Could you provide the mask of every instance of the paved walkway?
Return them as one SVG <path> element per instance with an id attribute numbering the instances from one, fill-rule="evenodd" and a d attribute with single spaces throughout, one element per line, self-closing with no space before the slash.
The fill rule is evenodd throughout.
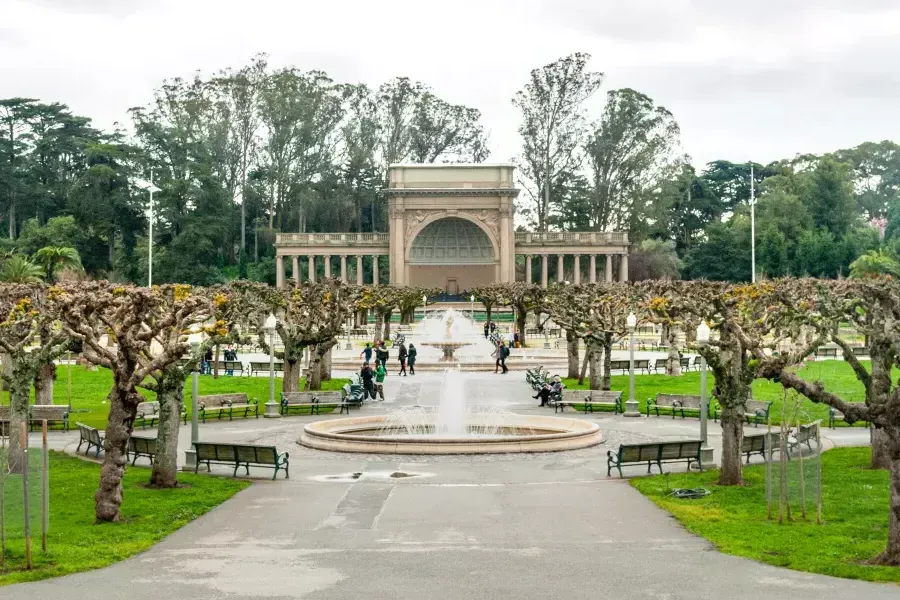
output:
<path id="1" fill-rule="evenodd" d="M 703 540 L 688 533 L 623 481 L 605 476 L 605 447 L 568 453 L 512 457 L 395 457 L 330 454 L 285 446 L 312 417 L 295 417 L 275 422 L 262 420 L 205 425 L 203 438 L 274 439 L 292 454 L 290 481 L 261 482 L 176 533 L 146 553 L 98 571 L 38 583 L 0 588 L 0 600 L 95 600 L 98 596 L 136 600 L 366 599 L 427 599 L 468 600 L 513 598 L 692 600 L 700 598 L 791 600 L 876 600 L 900 598 L 900 588 L 792 572 L 717 553 Z M 490 374 L 465 374 L 467 388 L 482 403 L 503 405 L 519 412 L 533 410 L 520 374 L 503 377 Z M 591 415 L 612 438 L 696 435 L 697 420 L 641 419 Z M 389 393 L 401 403 L 433 401 L 441 383 L 437 374 L 389 381 Z M 851 443 L 866 433 L 838 430 L 838 442 Z M 333 479 L 355 471 L 365 474 L 357 480 Z M 386 477 L 395 471 L 419 476 L 400 479 Z"/>

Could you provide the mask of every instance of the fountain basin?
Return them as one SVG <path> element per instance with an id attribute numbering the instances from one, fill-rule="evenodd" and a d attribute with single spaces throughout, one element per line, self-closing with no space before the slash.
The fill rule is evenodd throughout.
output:
<path id="1" fill-rule="evenodd" d="M 556 417 L 518 415 L 510 414 L 505 420 L 498 435 L 478 436 L 477 423 L 467 424 L 467 429 L 475 429 L 474 435 L 421 435 L 393 434 L 390 430 L 385 431 L 387 417 L 382 415 L 325 420 L 307 424 L 298 443 L 311 448 L 343 452 L 398 454 L 477 454 L 547 452 L 570 450 L 592 446 L 603 442 L 603 437 L 597 424 L 585 420 Z"/>
<path id="2" fill-rule="evenodd" d="M 456 362 L 455 351 L 460 348 L 465 346 L 472 345 L 472 342 L 456 342 L 442 341 L 438 342 L 434 341 L 426 341 L 419 343 L 422 345 L 440 348 L 444 354 L 440 357 L 439 362 Z"/>

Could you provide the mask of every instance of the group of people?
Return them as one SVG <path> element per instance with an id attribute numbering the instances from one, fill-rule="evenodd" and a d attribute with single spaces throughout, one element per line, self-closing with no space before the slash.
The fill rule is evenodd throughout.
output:
<path id="1" fill-rule="evenodd" d="M 502 369 L 501 373 L 505 375 L 508 371 L 506 364 L 506 359 L 510 353 L 510 348 L 501 340 L 497 341 L 495 349 L 492 355 L 496 360 L 494 373 L 498 373 L 498 370 Z"/>
<path id="2" fill-rule="evenodd" d="M 212 349 L 208 348 L 205 353 L 200 365 L 200 374 L 211 374 L 212 372 L 213 360 L 214 358 Z M 234 346 L 230 345 L 224 349 L 223 360 L 227 362 L 235 362 L 239 361 L 237 351 Z M 228 375 L 233 375 L 233 369 L 228 369 L 224 372 Z"/>
<path id="3" fill-rule="evenodd" d="M 384 340 L 377 340 L 373 346 L 367 343 L 360 356 L 364 361 L 360 374 L 363 386 L 372 399 L 376 399 L 376 396 L 380 396 L 380 400 L 384 400 L 383 384 L 387 371 L 386 365 L 389 358 L 389 352 Z M 411 342 L 408 347 L 402 342 L 396 345 L 400 365 L 399 376 L 415 375 L 415 366 L 417 354 L 417 349 Z M 375 367 L 372 367 L 373 354 L 375 359 Z"/>
<path id="4" fill-rule="evenodd" d="M 561 394 L 564 387 L 562 383 L 559 375 L 555 375 L 550 383 L 545 383 L 533 398 L 541 400 L 540 406 L 545 406 L 549 403 L 551 395 L 557 398 L 561 397 Z"/>

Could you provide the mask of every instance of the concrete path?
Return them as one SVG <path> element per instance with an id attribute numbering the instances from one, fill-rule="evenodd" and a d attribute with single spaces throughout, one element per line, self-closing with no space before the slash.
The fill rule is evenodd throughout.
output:
<path id="1" fill-rule="evenodd" d="M 605 446 L 576 452 L 515 457 L 392 457 L 330 454 L 285 446 L 312 417 L 295 417 L 274 422 L 264 420 L 206 425 L 203 438 L 273 439 L 291 454 L 291 481 L 262 481 L 176 533 L 146 553 L 98 571 L 43 582 L 0 588 L 0 600 L 95 600 L 99 597 L 133 600 L 400 599 L 494 600 L 507 598 L 548 599 L 690 600 L 712 598 L 735 600 L 897 599 L 900 588 L 798 573 L 718 553 L 707 542 L 690 534 L 622 480 L 605 477 Z M 534 410 L 521 375 L 465 374 L 467 388 L 483 403 L 499 404 L 518 411 Z M 695 435 L 697 420 L 643 419 L 587 415 L 599 421 L 611 440 L 641 435 L 651 437 Z M 401 380 L 388 379 L 394 405 L 417 401 L 428 404 L 441 384 L 437 374 Z M 867 432 L 838 430 L 847 444 Z M 339 479 L 348 473 L 364 473 L 358 480 Z M 389 478 L 398 471 L 412 477 Z"/>

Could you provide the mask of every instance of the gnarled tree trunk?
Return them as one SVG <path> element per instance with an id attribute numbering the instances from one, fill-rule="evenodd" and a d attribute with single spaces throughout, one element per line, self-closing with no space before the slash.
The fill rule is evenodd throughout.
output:
<path id="1" fill-rule="evenodd" d="M 384 312 L 384 322 L 382 339 L 386 341 L 390 339 L 391 330 L 391 326 L 392 310 Z"/>
<path id="2" fill-rule="evenodd" d="M 674 327 L 666 327 L 667 335 L 668 351 L 666 365 L 666 375 L 675 376 L 681 376 L 681 366 L 679 348 L 677 342 L 677 329 Z"/>
<path id="3" fill-rule="evenodd" d="M 321 365 L 324 355 L 336 344 L 336 340 L 333 339 L 328 341 L 317 344 L 312 352 L 309 370 L 309 375 L 306 382 L 306 390 L 311 391 L 321 390 L 321 385 L 322 381 L 321 376 L 322 367 Z"/>
<path id="4" fill-rule="evenodd" d="M 174 365 L 165 370 L 162 380 L 158 380 L 157 397 L 160 407 L 156 446 L 156 455 L 151 472 L 150 485 L 154 487 L 165 488 L 173 488 L 177 486 L 177 459 L 179 424 L 182 407 L 184 403 L 184 377 L 182 371 Z"/>
<path id="5" fill-rule="evenodd" d="M 218 379 L 219 375 L 219 368 L 220 348 L 220 344 L 215 344 L 214 349 L 213 368 L 212 370 L 214 379 Z"/>
<path id="6" fill-rule="evenodd" d="M 383 329 L 383 315 L 381 311 L 377 310 L 375 312 L 375 330 L 374 336 L 376 342 Z"/>
<path id="7" fill-rule="evenodd" d="M 900 428 L 892 427 L 884 432 L 888 441 L 887 445 L 890 456 L 890 476 L 889 485 L 890 489 L 889 512 L 889 522 L 888 541 L 884 552 L 873 560 L 873 564 L 896 566 L 900 566 Z"/>
<path id="8" fill-rule="evenodd" d="M 527 347 L 525 333 L 527 312 L 522 310 L 516 310 L 516 331 L 518 332 L 520 345 L 522 347 Z"/>
<path id="9" fill-rule="evenodd" d="M 871 455 L 871 467 L 875 469 L 891 469 L 893 461 L 892 456 L 892 444 L 889 435 L 885 429 L 872 426 L 870 431 L 872 452 Z"/>
<path id="10" fill-rule="evenodd" d="M 7 391 L 9 390 L 9 379 L 12 375 L 12 359 L 10 355 L 6 353 L 0 353 L 0 361 L 2 361 L 2 382 L 0 382 L 0 389 Z"/>
<path id="11" fill-rule="evenodd" d="M 100 484 L 95 496 L 95 510 L 97 521 L 114 522 L 120 519 L 120 507 L 123 500 L 122 480 L 127 462 L 127 442 L 132 432 L 138 404 L 143 398 L 134 390 L 125 392 L 114 387 L 108 396 L 110 406 L 104 444 L 105 455 L 101 469 Z"/>
<path id="12" fill-rule="evenodd" d="M 567 330 L 566 333 L 568 362 L 568 378 L 577 379 L 579 375 L 580 360 L 579 355 L 579 339 L 576 334 L 572 331 Z"/>
<path id="13" fill-rule="evenodd" d="M 55 363 L 51 362 L 40 365 L 38 376 L 34 379 L 35 395 L 35 403 L 40 405 L 53 404 L 54 383 L 57 371 Z"/>
<path id="14" fill-rule="evenodd" d="M 720 418 L 723 435 L 722 442 L 722 458 L 719 485 L 738 485 L 742 483 L 741 447 L 743 438 L 743 409 L 739 406 L 729 406 L 720 400 L 722 407 Z"/>
<path id="15" fill-rule="evenodd" d="M 302 370 L 301 361 L 298 359 L 293 359 L 289 357 L 285 357 L 283 364 L 283 373 L 282 392 L 294 392 L 299 390 L 299 381 Z"/>
<path id="16" fill-rule="evenodd" d="M 332 367 L 332 352 L 333 348 L 329 348 L 327 352 L 323 356 L 320 365 L 320 376 L 322 381 L 330 381 L 332 377 L 331 375 Z"/>
<path id="17" fill-rule="evenodd" d="M 13 364 L 12 373 L 9 383 L 10 401 L 9 438 L 8 463 L 10 472 L 20 474 L 25 470 L 26 466 L 25 462 L 26 458 L 25 450 L 20 442 L 23 428 L 27 428 L 30 388 L 33 375 L 33 371 L 25 365 Z"/>
<path id="18" fill-rule="evenodd" d="M 601 389 L 602 383 L 601 368 L 600 364 L 601 356 L 601 352 L 599 348 L 592 348 L 588 350 L 589 360 L 589 388 L 592 390 L 597 390 Z"/>
<path id="19" fill-rule="evenodd" d="M 610 331 L 603 334 L 603 368 L 602 385 L 601 389 L 608 392 L 611 388 L 611 356 L 613 340 L 613 335 Z"/>

